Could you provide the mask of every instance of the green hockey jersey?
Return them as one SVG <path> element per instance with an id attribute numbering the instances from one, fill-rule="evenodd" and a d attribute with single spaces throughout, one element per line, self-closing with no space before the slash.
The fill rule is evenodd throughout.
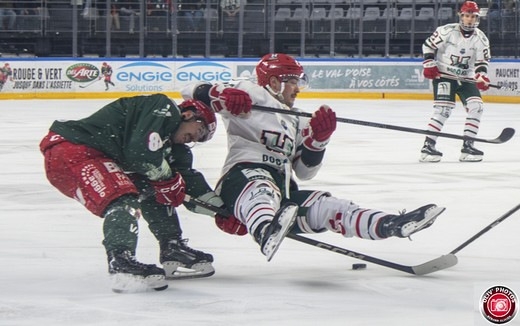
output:
<path id="1" fill-rule="evenodd" d="M 166 161 L 165 157 L 171 149 L 170 135 L 177 130 L 181 122 L 181 111 L 172 100 L 160 93 L 148 96 L 140 96 L 121 98 L 108 104 L 90 116 L 79 120 L 55 121 L 50 129 L 73 143 L 86 145 L 100 151 L 120 165 L 121 168 L 128 172 L 133 172 L 147 176 L 151 180 L 163 180 L 171 177 L 172 173 Z"/>

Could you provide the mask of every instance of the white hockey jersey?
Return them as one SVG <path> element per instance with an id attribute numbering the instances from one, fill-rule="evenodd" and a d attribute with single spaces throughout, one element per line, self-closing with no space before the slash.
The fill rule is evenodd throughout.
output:
<path id="1" fill-rule="evenodd" d="M 220 112 L 227 131 L 228 152 L 222 172 L 223 175 L 232 167 L 238 163 L 255 163 L 266 164 L 279 170 L 285 174 L 289 167 L 300 180 L 307 180 L 313 178 L 320 168 L 321 164 L 309 167 L 301 162 L 300 155 L 303 143 L 302 129 L 308 126 L 308 118 L 290 115 L 252 110 L 248 118 L 233 116 L 227 111 Z M 277 100 L 264 88 L 249 81 L 238 81 L 233 87 L 247 92 L 250 96 L 253 105 L 256 105 L 291 110 Z M 182 90 L 181 93 L 184 99 L 192 98 L 193 91 L 199 84 L 189 85 L 187 89 Z"/>
<path id="2" fill-rule="evenodd" d="M 488 66 L 491 56 L 489 45 L 489 40 L 483 32 L 477 28 L 474 31 L 469 37 L 464 37 L 460 29 L 459 23 L 453 23 L 438 27 L 435 31 L 424 43 L 422 47 L 423 54 L 432 53 L 435 57 L 437 62 L 437 66 L 440 72 L 467 78 L 473 78 L 477 67 L 483 67 L 487 73 Z"/>

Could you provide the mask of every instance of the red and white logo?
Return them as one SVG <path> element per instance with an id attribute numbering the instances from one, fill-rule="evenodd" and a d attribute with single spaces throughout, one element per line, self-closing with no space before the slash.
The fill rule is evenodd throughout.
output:
<path id="1" fill-rule="evenodd" d="M 518 310 L 518 298 L 512 290 L 504 286 L 494 286 L 485 291 L 482 296 L 480 302 L 480 309 L 483 316 L 489 322 L 496 324 L 506 324 L 513 320 Z"/>

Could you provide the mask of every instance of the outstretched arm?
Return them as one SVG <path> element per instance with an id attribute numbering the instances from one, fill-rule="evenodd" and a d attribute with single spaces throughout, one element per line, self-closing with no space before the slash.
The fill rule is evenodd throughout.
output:
<path id="1" fill-rule="evenodd" d="M 209 83 L 200 83 L 193 85 L 189 85 L 180 92 L 184 99 L 195 99 L 203 102 L 210 107 L 216 112 L 227 111 L 234 115 L 241 115 L 248 114 L 251 110 L 252 106 L 252 102 L 249 94 L 244 91 L 232 87 L 228 85 L 218 84 L 213 85 Z"/>

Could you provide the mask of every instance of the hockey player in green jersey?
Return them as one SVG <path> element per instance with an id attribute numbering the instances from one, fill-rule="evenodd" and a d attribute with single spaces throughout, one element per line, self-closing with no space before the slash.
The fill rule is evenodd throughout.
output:
<path id="1" fill-rule="evenodd" d="M 163 290 L 167 288 L 166 277 L 181 278 L 210 276 L 214 273 L 212 255 L 190 248 L 183 239 L 175 207 L 183 204 L 185 193 L 217 206 L 223 207 L 223 202 L 213 191 L 200 172 L 192 168 L 192 153 L 187 143 L 210 141 L 216 129 L 215 112 L 201 101 L 187 100 L 178 105 L 163 94 L 122 98 L 108 104 L 90 116 L 80 120 L 55 121 L 39 146 L 45 158 L 46 175 L 52 185 L 65 195 L 75 199 L 95 215 L 103 218 L 104 245 L 108 257 L 109 273 L 112 279 L 112 289 L 117 292 L 132 291 L 147 289 Z M 141 216 L 147 221 L 149 228 L 160 243 L 160 261 L 165 270 L 153 264 L 142 264 L 135 259 L 138 233 L 138 220 Z M 235 114 L 246 112 L 251 108 L 251 102 L 243 102 L 238 95 L 232 98 L 237 103 L 223 100 L 223 107 Z M 186 204 L 187 208 L 197 213 L 213 215 L 210 211 Z"/>

